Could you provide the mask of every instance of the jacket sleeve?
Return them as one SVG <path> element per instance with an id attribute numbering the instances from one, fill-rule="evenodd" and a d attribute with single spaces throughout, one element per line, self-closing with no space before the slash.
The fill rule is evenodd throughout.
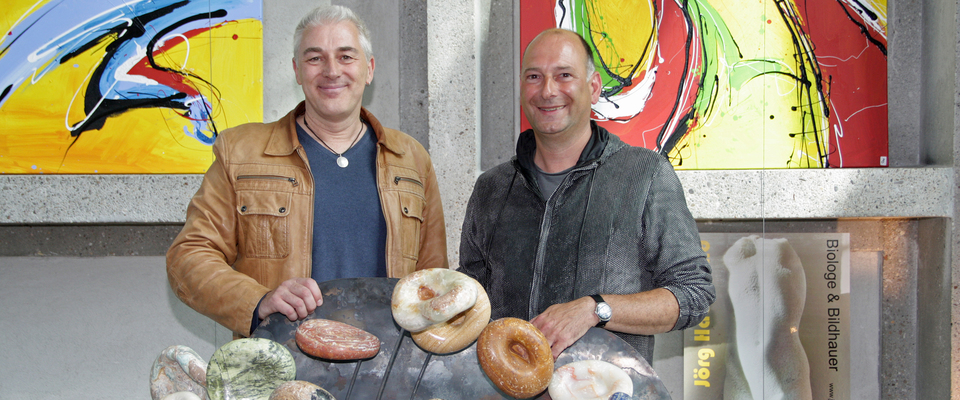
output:
<path id="1" fill-rule="evenodd" d="M 420 233 L 420 246 L 416 269 L 419 270 L 429 268 L 449 268 L 447 253 L 445 222 L 441 198 L 437 179 L 432 162 L 425 150 L 421 149 L 417 152 L 421 169 L 421 173 L 423 177 L 425 202 Z"/>
<path id="2" fill-rule="evenodd" d="M 712 281 L 711 268 L 702 249 L 698 230 L 695 222 L 687 206 L 680 181 L 669 162 L 662 160 L 658 165 L 653 177 L 643 218 L 647 254 L 656 254 L 653 263 L 654 287 L 662 287 L 672 292 L 678 300 L 680 312 L 678 320 L 672 330 L 686 329 L 699 323 L 706 315 L 716 296 Z"/>
<path id="3" fill-rule="evenodd" d="M 217 140 L 213 148 L 215 160 L 205 175 L 200 187 L 188 205 L 185 225 L 169 249 L 166 256 L 168 280 L 175 294 L 190 307 L 242 336 L 249 336 L 253 314 L 259 301 L 269 290 L 250 277 L 233 269 L 231 265 L 236 261 L 238 254 L 238 243 L 236 197 L 232 181 L 228 175 L 223 158 L 223 140 Z"/>

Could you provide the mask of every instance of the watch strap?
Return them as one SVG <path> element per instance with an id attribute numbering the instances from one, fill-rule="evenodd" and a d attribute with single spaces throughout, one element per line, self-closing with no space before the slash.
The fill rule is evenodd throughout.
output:
<path id="1" fill-rule="evenodd" d="M 589 296 L 594 299 L 596 303 L 598 303 L 605 302 L 603 298 L 598 294 L 594 294 Z"/>

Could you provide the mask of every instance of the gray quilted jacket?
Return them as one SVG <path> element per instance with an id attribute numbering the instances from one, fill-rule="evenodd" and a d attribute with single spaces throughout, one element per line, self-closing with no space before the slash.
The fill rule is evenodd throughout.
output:
<path id="1" fill-rule="evenodd" d="M 535 143 L 532 131 L 523 132 L 518 140 L 516 158 L 482 174 L 476 183 L 466 211 L 460 249 L 460 271 L 478 280 L 486 290 L 491 300 L 493 318 L 514 317 L 530 320 L 550 306 L 593 294 L 631 294 L 662 287 L 671 291 L 679 301 L 680 316 L 673 330 L 684 329 L 701 322 L 715 298 L 710 266 L 702 250 L 696 224 L 686 205 L 681 185 L 672 167 L 664 157 L 647 149 L 629 146 L 592 122 L 593 134 L 578 163 L 549 199 L 544 199 L 535 178 L 533 159 Z M 652 363 L 654 336 L 616 333 Z"/>

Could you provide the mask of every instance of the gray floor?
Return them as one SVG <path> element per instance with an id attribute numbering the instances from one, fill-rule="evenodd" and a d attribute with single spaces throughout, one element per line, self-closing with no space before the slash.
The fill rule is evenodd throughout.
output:
<path id="1" fill-rule="evenodd" d="M 0 306 L 4 311 L 0 319 L 0 375 L 0 399 L 150 399 L 149 377 L 152 364 L 162 350 L 170 345 L 184 345 L 192 348 L 207 360 L 218 346 L 231 340 L 230 332 L 183 305 L 168 288 L 163 257 L 97 257 L 93 258 L 31 257 L 1 257 L 0 262 Z"/>

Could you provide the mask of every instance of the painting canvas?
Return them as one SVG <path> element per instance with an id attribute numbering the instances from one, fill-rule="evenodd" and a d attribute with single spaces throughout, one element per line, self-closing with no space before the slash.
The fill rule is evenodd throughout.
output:
<path id="1" fill-rule="evenodd" d="M 596 67 L 603 81 L 601 101 L 593 107 L 593 119 L 631 145 L 649 148 L 667 156 L 677 169 L 886 167 L 887 163 L 887 131 L 886 0 L 764 0 L 748 2 L 731 0 L 527 0 L 521 2 L 520 41 L 523 49 L 543 28 L 560 27 L 578 32 L 592 48 Z M 530 127 L 524 118 L 521 123 L 523 129 Z"/>
<path id="2" fill-rule="evenodd" d="M 0 14 L 0 118 L 0 174 L 203 173 L 213 161 L 211 145 L 222 129 L 262 119 L 262 8 L 260 0 L 137 0 L 129 1 L 69 0 L 6 0 Z"/>

